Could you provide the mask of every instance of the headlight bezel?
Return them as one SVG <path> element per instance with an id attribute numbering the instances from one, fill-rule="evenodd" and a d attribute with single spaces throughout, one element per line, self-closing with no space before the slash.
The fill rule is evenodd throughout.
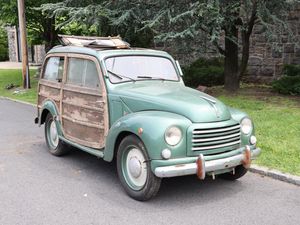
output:
<path id="1" fill-rule="evenodd" d="M 248 117 L 244 117 L 240 122 L 241 128 L 241 133 L 245 135 L 249 135 L 252 134 L 254 128 L 252 120 Z"/>
<path id="2" fill-rule="evenodd" d="M 164 135 L 164 139 L 167 144 L 171 146 L 175 146 L 179 144 L 182 139 L 183 135 L 182 130 L 177 126 L 173 125 L 169 127 L 168 127 L 165 132 Z M 173 134 L 173 137 L 170 136 Z M 175 140 L 171 140 L 173 139 L 175 138 Z"/>

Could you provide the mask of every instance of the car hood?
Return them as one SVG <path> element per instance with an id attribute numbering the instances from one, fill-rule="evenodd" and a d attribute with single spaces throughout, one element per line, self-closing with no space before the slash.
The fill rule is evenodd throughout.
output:
<path id="1" fill-rule="evenodd" d="M 133 83 L 128 83 L 120 85 L 114 92 L 114 94 L 120 97 L 124 104 L 126 104 L 129 109 L 134 112 L 149 110 L 155 110 L 171 112 L 184 116 L 193 122 L 214 122 L 228 120 L 231 118 L 229 110 L 222 102 L 208 95 L 194 89 L 187 87 L 180 83 L 176 82 L 144 81 Z"/>

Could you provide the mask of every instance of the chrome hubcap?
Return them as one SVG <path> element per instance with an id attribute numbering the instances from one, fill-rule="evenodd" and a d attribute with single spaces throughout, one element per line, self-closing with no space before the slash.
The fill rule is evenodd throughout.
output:
<path id="1" fill-rule="evenodd" d="M 145 185 L 147 178 L 147 165 L 145 161 L 145 159 L 142 153 L 139 149 L 135 148 L 134 148 L 129 151 L 127 156 L 126 159 L 126 165 L 128 173 L 128 178 L 130 179 L 131 183 L 138 187 L 142 187 Z"/>
<path id="2" fill-rule="evenodd" d="M 129 171 L 131 175 L 135 178 L 139 177 L 141 175 L 142 167 L 141 163 L 138 158 L 134 157 L 129 159 Z"/>
<path id="3" fill-rule="evenodd" d="M 49 137 L 50 135 L 50 140 L 54 147 L 56 148 L 58 146 L 59 140 L 58 136 L 57 129 L 55 121 L 51 121 L 50 128 Z"/>

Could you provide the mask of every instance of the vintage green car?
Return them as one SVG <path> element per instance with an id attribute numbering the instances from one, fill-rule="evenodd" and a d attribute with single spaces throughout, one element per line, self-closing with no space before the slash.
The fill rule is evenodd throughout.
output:
<path id="1" fill-rule="evenodd" d="M 40 125 L 45 124 L 45 137 L 50 153 L 57 156 L 64 154 L 68 151 L 70 145 L 84 151 L 111 162 L 115 159 L 119 178 L 128 195 L 137 200 L 147 200 L 156 195 L 159 189 L 162 178 L 196 174 L 201 180 L 208 176 L 218 176 L 225 179 L 234 180 L 243 176 L 249 167 L 252 159 L 256 158 L 260 153 L 260 149 L 256 147 L 256 140 L 253 123 L 249 117 L 244 113 L 226 106 L 218 100 L 202 92 L 186 87 L 182 79 L 183 75 L 178 62 L 165 52 L 156 50 L 132 48 L 125 42 L 118 38 L 88 38 L 61 36 L 65 46 L 58 46 L 49 51 L 42 68 L 38 89 L 38 115 L 35 121 Z"/>

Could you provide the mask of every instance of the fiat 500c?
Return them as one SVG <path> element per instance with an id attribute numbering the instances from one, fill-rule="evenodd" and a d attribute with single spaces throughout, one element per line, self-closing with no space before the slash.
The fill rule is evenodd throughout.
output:
<path id="1" fill-rule="evenodd" d="M 226 106 L 218 100 L 206 94 L 185 86 L 182 79 L 182 72 L 178 63 L 167 52 L 152 50 L 131 48 L 117 39 L 110 38 L 106 41 L 111 41 L 114 45 L 105 46 L 102 39 L 92 46 L 81 47 L 75 46 L 62 46 L 53 48 L 47 55 L 42 68 L 38 91 L 38 116 L 35 121 L 40 125 L 45 124 L 45 137 L 50 153 L 57 156 L 65 154 L 68 150 L 70 145 L 108 161 L 117 163 L 117 170 L 120 181 L 128 195 L 137 200 L 147 200 L 156 195 L 159 189 L 162 178 L 196 174 L 201 180 L 207 176 L 218 177 L 230 180 L 238 179 L 246 173 L 253 159 L 260 154 L 260 149 L 256 147 L 253 122 L 246 114 L 237 110 Z"/>

